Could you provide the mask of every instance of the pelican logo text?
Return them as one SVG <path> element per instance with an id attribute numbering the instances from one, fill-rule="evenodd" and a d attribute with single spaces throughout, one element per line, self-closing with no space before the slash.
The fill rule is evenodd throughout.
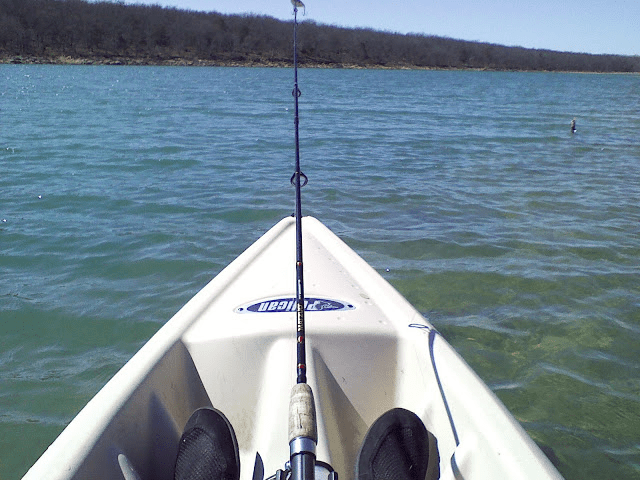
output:
<path id="1" fill-rule="evenodd" d="M 239 313 L 265 313 L 288 312 L 295 312 L 297 309 L 297 302 L 295 298 L 277 298 L 275 299 L 269 299 L 257 302 L 244 306 L 238 307 L 235 311 Z M 306 298 L 304 303 L 306 312 L 329 311 L 350 310 L 356 308 L 352 305 L 344 302 L 334 300 L 317 298 Z"/>
<path id="2" fill-rule="evenodd" d="M 295 300 L 288 300 L 280 300 L 261 302 L 257 309 L 258 312 L 273 311 L 280 311 L 278 312 L 287 311 L 294 311 L 297 303 Z M 250 311 L 257 311 L 250 308 L 249 306 Z M 253 304 L 252 307 L 256 307 Z"/>

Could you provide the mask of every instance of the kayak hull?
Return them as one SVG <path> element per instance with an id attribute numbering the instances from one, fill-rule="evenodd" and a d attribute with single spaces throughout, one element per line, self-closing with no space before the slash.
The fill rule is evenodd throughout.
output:
<path id="1" fill-rule="evenodd" d="M 267 477 L 283 466 L 289 455 L 287 432 L 289 393 L 296 380 L 296 317 L 290 303 L 295 296 L 295 220 L 286 217 L 259 239 L 188 302 L 144 347 L 126 364 L 84 408 L 30 470 L 26 479 L 114 478 L 171 479 L 180 436 L 189 417 L 198 407 L 211 406 L 223 412 L 234 427 L 240 450 L 242 480 L 252 478 L 255 456 L 259 452 Z M 352 479 L 357 453 L 369 426 L 384 412 L 398 406 L 415 412 L 436 437 L 440 454 L 441 478 L 489 479 L 500 478 L 546 479 L 562 477 L 498 399 L 420 313 L 360 257 L 315 218 L 303 218 L 306 312 L 308 382 L 314 391 L 318 421 L 317 459 L 330 463 L 343 479 Z"/>

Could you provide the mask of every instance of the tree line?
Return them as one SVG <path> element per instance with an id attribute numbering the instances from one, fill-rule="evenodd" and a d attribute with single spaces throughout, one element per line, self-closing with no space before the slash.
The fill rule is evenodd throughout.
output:
<path id="1" fill-rule="evenodd" d="M 248 15 L 225 15 L 214 12 L 198 12 L 157 6 L 127 5 L 121 2 L 88 2 L 84 0 L 0 0 L 0 61 L 53 63 L 73 61 L 84 63 L 167 64 L 175 63 L 221 65 L 229 64 L 288 65 L 292 62 L 292 23 L 264 16 Z M 299 27 L 299 61 L 301 65 L 337 67 L 348 66 L 402 68 L 461 68 L 507 70 L 616 72 L 640 72 L 640 56 L 596 55 L 529 49 L 416 34 L 401 34 L 363 29 L 342 28 L 304 20 Z"/>

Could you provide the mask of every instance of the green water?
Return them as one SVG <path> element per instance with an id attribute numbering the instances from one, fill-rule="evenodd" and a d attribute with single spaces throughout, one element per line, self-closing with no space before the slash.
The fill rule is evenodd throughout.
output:
<path id="1" fill-rule="evenodd" d="M 319 217 L 405 295 L 441 332 L 497 394 L 568 479 L 628 479 L 640 477 L 640 268 L 640 80 L 638 76 L 454 72 L 306 70 L 300 71 L 302 165 L 311 182 L 303 191 L 304 213 Z M 231 260 L 294 207 L 289 181 L 293 168 L 291 69 L 8 66 L 0 67 L 0 479 L 20 478 L 80 409 L 162 324 Z M 577 134 L 568 132 L 571 118 L 577 117 Z"/>

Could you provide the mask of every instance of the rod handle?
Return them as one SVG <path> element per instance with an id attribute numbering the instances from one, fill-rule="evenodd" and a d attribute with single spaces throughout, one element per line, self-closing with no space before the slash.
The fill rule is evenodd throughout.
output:
<path id="1" fill-rule="evenodd" d="M 305 383 L 299 383 L 294 385 L 291 391 L 289 410 L 289 442 L 301 437 L 310 438 L 316 445 L 318 439 L 317 430 L 316 413 L 313 393 L 311 387 Z"/>

